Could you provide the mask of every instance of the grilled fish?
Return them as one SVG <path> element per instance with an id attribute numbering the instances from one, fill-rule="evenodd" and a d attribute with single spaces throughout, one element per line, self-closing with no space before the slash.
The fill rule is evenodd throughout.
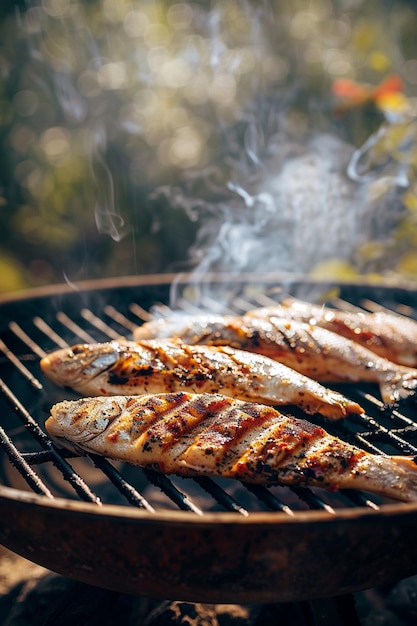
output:
<path id="1" fill-rule="evenodd" d="M 79 453 L 90 452 L 155 470 L 161 473 L 188 476 L 211 475 L 268 485 L 319 486 L 333 491 L 340 488 L 359 489 L 404 501 L 417 501 L 417 467 L 411 458 L 398 456 L 373 455 L 328 434 L 325 430 L 302 419 L 282 415 L 274 407 L 232 399 L 221 394 L 194 394 L 178 392 L 170 394 L 84 398 L 73 401 L 63 401 L 53 406 L 46 424 L 47 431 L 57 444 Z"/>
<path id="2" fill-rule="evenodd" d="M 308 413 L 319 413 L 331 419 L 340 419 L 351 413 L 364 413 L 358 404 L 339 393 L 326 388 L 315 381 L 267 357 L 224 346 L 190 346 L 177 339 L 160 339 L 144 341 L 115 341 L 93 344 L 81 344 L 52 352 L 41 360 L 40 365 L 45 375 L 60 386 L 68 386 L 85 396 L 118 395 L 171 392 L 181 390 L 196 392 L 221 392 L 227 396 L 274 405 L 290 404 L 298 406 Z"/>
<path id="3" fill-rule="evenodd" d="M 295 320 L 326 328 L 360 344 L 381 356 L 393 362 L 411 367 L 417 367 L 417 322 L 409 318 L 383 312 L 370 313 L 364 312 L 346 312 L 319 305 L 315 305 L 292 298 L 286 298 L 276 305 L 250 310 L 247 315 L 269 319 L 276 317 Z"/>
<path id="4" fill-rule="evenodd" d="M 226 345 L 267 356 L 321 383 L 350 382 L 366 382 L 378 384 L 383 401 L 387 404 L 393 404 L 415 391 L 417 384 L 417 369 L 395 364 L 353 341 L 321 327 L 293 320 L 276 317 L 267 319 L 257 318 L 253 316 L 189 315 L 174 314 L 165 318 L 152 320 L 135 329 L 135 338 L 140 339 L 144 338 L 177 336 L 189 344 Z"/>

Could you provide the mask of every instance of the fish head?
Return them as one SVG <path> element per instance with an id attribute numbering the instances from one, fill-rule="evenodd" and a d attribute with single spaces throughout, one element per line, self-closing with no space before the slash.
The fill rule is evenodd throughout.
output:
<path id="1" fill-rule="evenodd" d="M 49 417 L 46 422 L 45 426 L 52 439 L 60 445 L 79 452 L 87 442 L 104 433 L 110 424 L 122 414 L 122 403 L 118 402 L 118 398 L 106 397 L 99 403 L 96 398 L 82 398 L 76 401 L 62 401 L 52 406 Z"/>
<path id="2" fill-rule="evenodd" d="M 41 359 L 40 366 L 44 374 L 59 386 L 72 386 L 79 385 L 92 379 L 108 369 L 116 363 L 120 357 L 121 348 L 119 342 L 113 341 L 108 343 L 88 344 L 76 344 L 71 347 L 57 350 L 52 352 Z"/>

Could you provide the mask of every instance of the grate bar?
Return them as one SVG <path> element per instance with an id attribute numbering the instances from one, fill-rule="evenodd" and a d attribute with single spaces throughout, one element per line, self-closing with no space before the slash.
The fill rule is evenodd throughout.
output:
<path id="1" fill-rule="evenodd" d="M 357 506 L 360 506 L 374 509 L 375 510 L 379 510 L 380 507 L 378 505 L 362 492 L 351 490 L 345 489 L 340 491 L 344 495 L 350 500 Z"/>
<path id="2" fill-rule="evenodd" d="M 87 343 L 94 343 L 94 338 L 89 334 L 82 328 L 72 320 L 63 311 L 59 311 L 56 316 L 59 322 L 82 340 Z"/>
<path id="3" fill-rule="evenodd" d="M 139 492 L 122 477 L 116 468 L 106 459 L 97 455 L 88 454 L 96 468 L 102 471 L 109 479 L 118 490 L 128 501 L 132 505 L 144 508 L 150 512 L 156 512 L 153 508 Z M 40 464 L 48 462 L 54 462 L 55 458 L 54 451 L 50 450 L 36 452 L 27 452 L 21 453 L 21 457 L 31 466 L 36 464 Z M 80 458 L 68 450 L 63 450 L 60 451 L 61 456 L 72 458 Z"/>
<path id="4" fill-rule="evenodd" d="M 179 308 L 188 313 L 192 314 L 196 314 L 196 315 L 204 313 L 204 312 L 200 307 L 193 304 L 187 300 L 183 298 L 181 298 L 178 302 L 178 308 Z M 168 310 L 168 314 L 172 314 L 172 310 Z"/>
<path id="5" fill-rule="evenodd" d="M 155 510 L 149 503 L 131 484 L 127 482 L 107 459 L 104 458 L 97 455 L 89 454 L 89 456 L 93 462 L 96 468 L 100 469 L 126 498 L 130 504 L 143 508 L 150 512 L 154 513 Z"/>
<path id="6" fill-rule="evenodd" d="M 241 315 L 245 313 L 251 309 L 255 306 L 249 301 L 239 296 L 240 297 L 236 297 L 233 301 L 233 307 L 238 310 L 238 315 Z"/>
<path id="7" fill-rule="evenodd" d="M 221 303 L 205 295 L 202 299 L 202 304 L 207 307 L 207 310 L 211 312 L 216 312 L 224 314 L 228 314 L 235 315 L 234 311 L 230 307 L 225 307 L 223 302 Z"/>
<path id="8" fill-rule="evenodd" d="M 332 299 L 331 304 L 337 309 L 351 313 L 355 314 L 360 313 L 365 313 L 367 312 L 364 307 L 360 307 L 340 298 L 336 298 Z"/>
<path id="9" fill-rule="evenodd" d="M 257 294 L 255 298 L 255 302 L 257 306 L 265 307 L 278 305 L 280 303 L 276 300 L 265 294 L 261 293 Z M 252 305 L 247 309 L 252 308 Z"/>
<path id="10" fill-rule="evenodd" d="M 137 325 L 130 321 L 130 320 L 111 305 L 106 305 L 104 308 L 106 315 L 112 319 L 118 324 L 126 329 L 127 331 L 132 333 L 137 327 Z"/>
<path id="11" fill-rule="evenodd" d="M 376 454 L 381 454 L 381 449 L 375 445 L 374 445 L 362 434 L 360 434 L 356 433 L 353 438 L 355 442 L 365 450 L 371 453 Z"/>
<path id="12" fill-rule="evenodd" d="M 129 307 L 129 310 L 135 315 L 143 322 L 149 321 L 153 319 L 154 316 L 138 304 L 136 303 L 131 303 Z"/>
<path id="13" fill-rule="evenodd" d="M 220 487 L 210 478 L 204 476 L 200 477 L 194 477 L 193 480 L 219 503 L 227 510 L 231 512 L 236 512 L 246 517 L 249 514 L 247 510 L 239 504 L 225 491 Z"/>
<path id="14" fill-rule="evenodd" d="M 27 429 L 41 446 L 52 454 L 54 464 L 61 472 L 64 477 L 71 485 L 79 496 L 86 500 L 99 504 L 100 500 L 90 487 L 78 476 L 71 466 L 60 456 L 49 438 L 43 431 L 13 393 L 0 378 L 0 388 L 12 407 L 12 408 Z"/>
<path id="15" fill-rule="evenodd" d="M 34 388 L 38 390 L 42 390 L 43 386 L 39 380 L 23 365 L 19 359 L 7 346 L 0 338 L 0 349 L 13 365 L 18 369 L 21 374 L 23 374 Z"/>
<path id="16" fill-rule="evenodd" d="M 388 313 L 391 315 L 395 315 L 399 318 L 404 317 L 401 313 L 391 308 L 386 307 L 367 298 L 361 301 L 361 305 L 365 308 L 372 313 Z"/>
<path id="17" fill-rule="evenodd" d="M 49 498 L 53 498 L 53 495 L 40 478 L 32 469 L 15 446 L 2 427 L 0 427 L 0 444 L 9 457 L 11 463 L 19 472 L 34 492 L 40 495 L 43 495 Z"/>
<path id="18" fill-rule="evenodd" d="M 390 416 L 397 419 L 407 426 L 413 427 L 417 430 L 417 422 L 400 412 L 395 408 L 390 408 L 389 411 Z M 374 397 L 367 393 L 360 391 L 357 394 L 365 400 L 369 402 L 378 410 L 382 413 L 386 412 L 386 408 L 383 402 Z"/>
<path id="19" fill-rule="evenodd" d="M 192 501 L 189 497 L 174 486 L 173 484 L 165 475 L 159 474 L 151 470 L 145 469 L 144 472 L 148 479 L 152 484 L 160 489 L 182 510 L 190 511 L 198 515 L 203 515 L 203 511 L 196 505 Z"/>
<path id="20" fill-rule="evenodd" d="M 39 317 L 35 317 L 33 321 L 34 325 L 40 330 L 47 336 L 55 342 L 60 348 L 64 348 L 68 347 L 68 343 L 46 323 L 43 319 Z"/>
<path id="21" fill-rule="evenodd" d="M 22 452 L 21 455 L 30 465 L 39 465 L 48 462 L 53 462 L 54 458 L 54 452 L 51 450 L 42 450 L 44 451 L 28 452 Z M 71 452 L 67 456 L 72 457 Z"/>
<path id="22" fill-rule="evenodd" d="M 290 487 L 291 491 L 294 493 L 312 509 L 320 510 L 324 510 L 331 514 L 335 514 L 335 509 L 325 502 L 319 497 L 309 489 L 304 487 Z"/>
<path id="23" fill-rule="evenodd" d="M 15 322 L 10 322 L 9 327 L 12 332 L 24 343 L 40 358 L 43 358 L 46 354 L 46 352 L 32 340 L 26 332 Z"/>
<path id="24" fill-rule="evenodd" d="M 116 340 L 120 339 L 120 333 L 115 332 L 112 328 L 105 323 L 90 310 L 88 309 L 84 309 L 80 312 L 83 318 L 109 337 Z"/>
<path id="25" fill-rule="evenodd" d="M 253 484 L 245 483 L 245 487 L 272 510 L 276 511 L 280 511 L 287 514 L 287 515 L 294 516 L 294 511 L 286 504 L 285 504 L 274 495 L 270 490 L 265 487 L 261 485 L 257 485 Z"/>
<path id="26" fill-rule="evenodd" d="M 402 452 L 409 455 L 417 455 L 417 447 L 406 441 L 396 433 L 394 429 L 389 429 L 378 422 L 373 418 L 366 415 L 355 415 L 355 420 L 368 428 L 370 430 L 365 433 L 361 433 L 361 437 L 382 438 L 383 441 L 391 443 Z M 409 427 L 413 425 L 417 433 L 417 424 L 413 424 L 407 424 Z"/>

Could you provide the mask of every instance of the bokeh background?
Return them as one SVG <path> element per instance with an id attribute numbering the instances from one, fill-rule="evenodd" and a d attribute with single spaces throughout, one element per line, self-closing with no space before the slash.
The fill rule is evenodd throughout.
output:
<path id="1" fill-rule="evenodd" d="M 390 277 L 417 281 L 417 37 L 417 10 L 414 2 L 349 0 L 166 2 L 162 0 L 23 0 L 5 3 L 0 12 L 0 294 L 35 286 L 97 278 L 178 271 L 281 271 L 316 275 Z M 396 89 L 378 92 L 378 86 L 395 76 Z"/>

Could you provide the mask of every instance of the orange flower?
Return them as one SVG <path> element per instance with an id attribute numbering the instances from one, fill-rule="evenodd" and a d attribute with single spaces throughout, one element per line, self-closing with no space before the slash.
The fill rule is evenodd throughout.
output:
<path id="1" fill-rule="evenodd" d="M 386 102 L 387 98 L 393 94 L 397 94 L 404 91 L 404 83 L 400 76 L 396 75 L 391 75 L 386 78 L 377 86 L 372 86 L 367 84 L 359 83 L 353 80 L 345 78 L 339 79 L 334 82 L 332 86 L 332 93 L 335 97 L 337 101 L 335 112 L 342 113 L 352 108 L 364 105 L 366 103 L 372 102 L 377 106 L 381 103 Z"/>

